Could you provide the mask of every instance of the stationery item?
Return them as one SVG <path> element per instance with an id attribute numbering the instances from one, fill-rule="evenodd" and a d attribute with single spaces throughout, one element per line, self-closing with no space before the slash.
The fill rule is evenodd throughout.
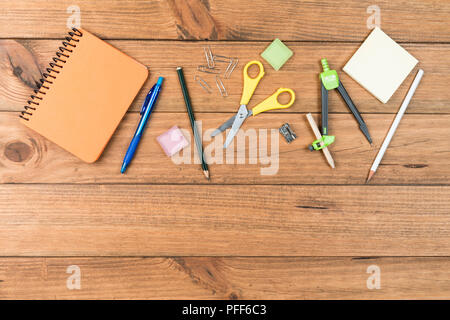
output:
<path id="1" fill-rule="evenodd" d="M 219 74 L 221 73 L 220 69 L 213 68 L 209 68 L 208 66 L 203 65 L 199 65 L 197 68 L 197 70 L 201 72 L 215 74 Z"/>
<path id="2" fill-rule="evenodd" d="M 336 70 L 330 70 L 327 59 L 321 59 L 321 63 L 324 71 L 320 74 L 321 86 L 322 116 L 322 138 L 313 142 L 309 147 L 311 151 L 315 150 L 319 150 L 325 146 L 328 146 L 335 141 L 335 136 L 330 136 L 328 130 L 328 91 L 336 88 L 346 103 L 348 107 L 357 121 L 361 130 L 371 145 L 373 143 L 367 127 L 358 110 L 351 99 L 339 78 Z"/>
<path id="3" fill-rule="evenodd" d="M 293 53 L 282 41 L 277 38 L 267 47 L 261 55 L 273 68 L 277 71 L 282 67 L 293 54 Z"/>
<path id="4" fill-rule="evenodd" d="M 381 30 L 377 26 L 370 34 L 361 46 L 343 68 L 346 73 L 383 103 L 387 102 L 419 61 L 415 58 L 404 49 Z"/>
<path id="5" fill-rule="evenodd" d="M 211 136 L 213 137 L 231 127 L 231 129 L 227 136 L 224 146 L 224 148 L 227 148 L 243 123 L 247 118 L 269 110 L 289 108 L 295 102 L 295 94 L 293 90 L 288 88 L 279 88 L 276 92 L 254 107 L 248 112 L 247 106 L 259 82 L 265 73 L 264 68 L 261 62 L 254 60 L 256 61 L 251 61 L 244 66 L 243 75 L 244 81 L 242 97 L 241 96 L 240 105 L 237 114 L 229 119 L 213 132 Z M 282 104 L 278 102 L 278 96 L 285 92 L 290 93 L 290 101 L 286 104 Z M 259 72 L 256 77 L 252 78 L 248 75 L 248 68 L 252 65 L 257 65 L 259 68 Z"/>
<path id="6" fill-rule="evenodd" d="M 189 117 L 191 125 L 192 130 L 194 135 L 195 142 L 197 146 L 198 154 L 200 158 L 201 162 L 202 169 L 205 176 L 209 181 L 210 177 L 209 170 L 204 156 L 202 142 L 201 144 L 201 139 L 196 126 L 194 114 L 192 108 L 191 102 L 188 91 L 182 67 L 177 67 L 177 72 L 184 99 Z"/>
<path id="7" fill-rule="evenodd" d="M 223 98 L 228 96 L 228 93 L 219 75 L 216 75 L 216 84 L 218 88 L 219 92 Z"/>
<path id="8" fill-rule="evenodd" d="M 230 77 L 237 65 L 239 60 L 238 58 L 231 58 L 230 62 L 226 69 L 224 73 L 224 78 L 226 79 L 230 78 Z"/>
<path id="9" fill-rule="evenodd" d="M 214 60 L 215 62 L 224 63 L 230 63 L 233 59 L 233 58 L 220 55 L 214 55 L 213 58 L 214 56 Z"/>
<path id="10" fill-rule="evenodd" d="M 166 132 L 157 137 L 157 140 L 161 146 L 168 157 L 172 156 L 184 148 L 189 145 L 189 143 L 184 136 L 181 131 L 177 126 L 174 126 Z"/>
<path id="11" fill-rule="evenodd" d="M 215 67 L 215 63 L 214 59 L 210 46 L 206 46 L 208 47 L 204 47 L 204 51 L 206 60 L 208 67 L 209 68 L 211 69 Z"/>
<path id="12" fill-rule="evenodd" d="M 289 143 L 296 139 L 297 137 L 296 135 L 288 123 L 284 123 L 279 129 L 279 131 L 281 134 L 285 139 L 287 143 Z"/>
<path id="13" fill-rule="evenodd" d="M 139 122 L 135 133 L 125 155 L 121 169 L 121 173 L 123 174 L 134 156 L 136 150 L 140 141 L 148 121 L 153 110 L 160 92 L 163 80 L 163 77 L 159 77 L 156 84 L 152 87 L 147 95 L 140 112 L 141 117 Z"/>
<path id="14" fill-rule="evenodd" d="M 318 127 L 311 114 L 312 113 L 308 113 L 306 116 L 309 123 L 315 135 L 317 140 L 320 141 L 322 140 L 321 134 Z M 335 164 L 330 152 L 326 146 L 323 146 L 321 149 L 326 159 L 329 164 L 333 169 L 335 168 Z M 324 143 L 322 142 L 318 142 L 322 144 Z"/>
<path id="15" fill-rule="evenodd" d="M 61 46 L 47 69 L 48 73 L 44 73 L 40 88 L 35 91 L 21 115 L 21 122 L 86 162 L 92 163 L 98 159 L 131 103 L 147 78 L 148 72 L 146 67 L 110 45 L 83 29 L 73 29 Z"/>
<path id="16" fill-rule="evenodd" d="M 207 82 L 201 77 L 195 74 L 194 79 L 206 92 L 211 93 L 212 93 L 211 88 Z"/>
<path id="17" fill-rule="evenodd" d="M 422 69 L 419 69 L 415 78 L 401 106 L 397 114 L 379 151 L 375 159 L 369 172 L 368 177 L 366 182 L 369 182 L 377 170 L 378 166 L 382 159 L 401 120 L 415 92 L 423 76 L 424 72 Z"/>

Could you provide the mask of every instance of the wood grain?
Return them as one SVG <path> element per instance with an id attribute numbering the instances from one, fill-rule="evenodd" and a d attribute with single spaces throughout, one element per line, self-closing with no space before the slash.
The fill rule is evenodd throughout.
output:
<path id="1" fill-rule="evenodd" d="M 336 170 L 331 170 L 320 152 L 311 152 L 306 148 L 315 138 L 304 114 L 265 113 L 248 119 L 241 130 L 240 142 L 236 139 L 228 149 L 223 151 L 224 134 L 211 140 L 210 135 L 213 130 L 228 118 L 229 114 L 196 114 L 197 121 L 201 121 L 206 156 L 210 164 L 211 182 L 204 179 L 199 164 L 195 162 L 192 136 L 187 113 L 154 113 L 132 163 L 124 175 L 120 175 L 120 168 L 126 149 L 138 123 L 138 113 L 128 114 L 122 122 L 99 161 L 93 164 L 87 164 L 21 124 L 16 113 L 2 112 L 0 116 L 0 183 L 109 183 L 184 184 L 188 183 L 205 184 L 364 184 L 370 167 L 395 115 L 363 115 L 376 145 L 371 148 L 350 114 L 331 115 L 329 123 L 330 132 L 337 136 L 336 142 L 329 148 L 336 163 Z M 450 164 L 448 147 L 450 115 L 406 115 L 403 120 L 371 184 L 448 184 L 450 177 Z M 173 126 L 177 125 L 184 130 L 192 145 L 171 160 L 167 157 L 155 138 Z M 289 123 L 299 137 L 288 145 L 277 130 L 285 122 Z M 259 144 L 267 141 L 267 148 Z M 315 115 L 316 122 L 319 117 Z"/>
<path id="2" fill-rule="evenodd" d="M 258 0 L 255 4 L 237 0 L 137 0 L 71 1 L 10 0 L 0 2 L 0 299 L 409 299 L 450 298 L 450 215 L 450 163 L 449 156 L 450 124 L 448 78 L 450 71 L 450 1 L 425 0 L 364 2 L 358 1 Z M 150 68 L 150 76 L 99 161 L 89 166 L 18 122 L 18 116 L 65 35 L 72 4 L 81 7 L 81 25 Z M 257 58 L 273 38 L 280 38 L 296 53 L 278 73 L 265 63 L 266 75 L 254 95 L 250 107 L 280 87 L 290 87 L 297 92 L 297 102 L 289 109 L 248 119 L 243 128 L 251 135 L 253 129 L 261 142 L 261 129 L 276 129 L 288 121 L 299 137 L 290 146 L 275 132 L 276 139 L 268 138 L 268 154 L 279 155 L 278 165 L 261 161 L 257 154 L 250 157 L 248 140 L 243 155 L 232 152 L 219 163 L 210 164 L 212 182 L 206 182 L 197 163 L 176 164 L 165 156 L 155 138 L 176 124 L 191 134 L 175 70 L 179 65 L 184 67 L 197 119 L 202 121 L 203 133 L 216 127 L 236 111 L 242 88 L 242 69 L 246 62 Z M 381 7 L 381 28 L 419 60 L 426 74 L 371 185 L 364 185 L 367 172 L 417 70 L 413 71 L 387 104 L 382 104 L 340 70 L 369 33 L 367 7 L 373 5 Z M 338 167 L 331 171 L 321 153 L 311 153 L 305 148 L 314 138 L 304 114 L 311 111 L 317 121 L 320 110 L 319 62 L 324 56 L 337 71 L 368 125 L 376 146 L 370 149 L 338 94 L 330 94 L 330 132 L 338 137 L 330 149 Z M 239 57 L 239 65 L 225 84 L 230 96 L 223 100 L 216 91 L 208 95 L 193 80 L 197 66 L 204 63 L 203 47 L 208 44 L 216 54 Z M 121 162 L 136 125 L 143 98 L 158 76 L 166 77 L 162 95 L 138 151 L 126 175 L 118 174 Z M 82 290 L 67 290 L 67 266 L 78 265 L 82 272 Z M 368 290 L 366 284 L 370 264 L 381 267 L 381 290 Z M 213 76 L 200 74 L 216 90 Z M 279 169 L 273 175 L 261 175 L 270 167 Z M 279 149 L 269 150 L 279 138 Z M 213 147 L 207 137 L 203 145 Z"/>
<path id="3" fill-rule="evenodd" d="M 450 233 L 447 226 L 450 222 L 450 187 L 390 186 L 233 186 L 155 185 L 0 185 L 0 256 L 374 256 L 448 256 L 450 252 Z"/>
<path id="4" fill-rule="evenodd" d="M 367 20 L 373 13 L 367 13 L 367 7 L 376 4 L 381 9 L 381 27 L 397 41 L 410 42 L 450 42 L 450 23 L 448 17 L 450 13 L 450 4 L 446 1 L 422 0 L 398 1 L 380 0 L 375 3 L 356 0 L 342 2 L 329 0 L 322 1 L 292 0 L 260 0 L 254 6 L 239 0 L 193 0 L 149 1 L 139 0 L 131 1 L 105 0 L 100 2 L 85 0 L 74 2 L 70 0 L 52 1 L 26 0 L 2 1 L 0 5 L 0 37 L 5 38 L 60 38 L 72 13 L 67 13 L 67 7 L 76 4 L 81 9 L 81 26 L 98 33 L 104 38 L 149 39 L 189 39 L 232 40 L 272 40 L 277 37 L 286 40 L 339 41 L 359 41 L 367 32 Z"/>
<path id="5" fill-rule="evenodd" d="M 240 63 L 229 80 L 223 80 L 230 97 L 224 98 L 220 97 L 215 84 L 213 75 L 196 72 L 197 66 L 205 63 L 203 49 L 205 42 L 185 42 L 161 41 L 157 42 L 143 41 L 110 41 L 113 45 L 149 67 L 150 76 L 130 110 L 139 110 L 147 92 L 160 75 L 166 78 L 156 112 L 186 112 L 176 73 L 176 66 L 183 66 L 195 111 L 200 112 L 236 112 L 242 91 L 242 69 L 246 62 L 256 59 L 262 60 L 259 55 L 269 43 L 266 42 L 250 42 L 246 43 L 228 42 L 208 42 L 215 53 L 230 56 L 238 56 Z M 364 113 L 396 113 L 415 75 L 416 69 L 411 73 L 386 105 L 381 103 L 352 79 L 347 76 L 341 69 L 359 46 L 358 44 L 330 43 L 286 43 L 296 54 L 277 72 L 264 62 L 266 75 L 258 87 L 250 103 L 250 107 L 261 101 L 280 87 L 289 87 L 296 91 L 297 99 L 293 106 L 283 112 L 320 112 L 320 89 L 318 75 L 321 71 L 320 58 L 327 57 L 331 67 L 337 70 L 350 95 L 360 111 Z M 420 61 L 419 66 L 425 70 L 425 75 L 407 112 L 412 113 L 449 113 L 450 92 L 444 80 L 450 72 L 450 45 L 427 45 L 415 44 L 403 46 Z M 24 105 L 33 91 L 17 77 L 8 76 L 4 81 L 8 84 L 23 83 L 14 92 L 4 91 L 0 100 L 0 110 L 22 111 Z M 20 41 L 20 45 L 32 52 L 43 73 L 60 43 L 58 40 Z M 332 92 L 329 97 L 330 112 L 349 113 L 347 107 L 337 92 Z M 202 76 L 212 87 L 213 93 L 208 95 L 193 79 L 195 74 Z M 13 74 L 13 69 L 6 69 L 3 74 Z"/>
<path id="6" fill-rule="evenodd" d="M 18 42 L 13 40 L 0 40 L 0 105 L 9 105 L 14 104 L 25 105 L 31 94 L 33 89 L 37 89 L 40 84 L 40 80 L 43 76 L 40 70 L 40 66 L 32 52 Z"/>
<path id="7" fill-rule="evenodd" d="M 225 258 L 199 257 L 159 258 L 78 258 L 74 257 L 60 258 L 46 258 L 0 258 L 0 299 L 425 299 L 448 299 L 450 295 L 450 258 L 344 258 Z M 79 266 L 81 273 L 81 290 L 67 290 L 66 282 L 69 275 L 65 272 L 70 265 Z M 367 289 L 366 283 L 369 276 L 366 269 L 374 264 L 380 268 L 380 289 Z"/>

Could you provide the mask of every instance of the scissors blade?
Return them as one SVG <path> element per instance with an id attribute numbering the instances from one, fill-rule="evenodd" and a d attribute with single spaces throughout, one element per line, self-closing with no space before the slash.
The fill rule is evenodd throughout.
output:
<path id="1" fill-rule="evenodd" d="M 246 105 L 241 105 L 232 125 L 231 129 L 227 136 L 226 140 L 224 144 L 224 148 L 226 149 L 233 139 L 239 130 L 242 124 L 248 116 L 249 113 L 247 109 Z"/>
<path id="2" fill-rule="evenodd" d="M 229 119 L 216 129 L 212 132 L 211 137 L 214 137 L 219 134 L 223 132 L 227 129 L 231 127 L 236 117 L 236 115 L 231 116 Z M 251 110 L 248 113 L 247 118 L 251 116 L 253 114 Z"/>
<path id="3" fill-rule="evenodd" d="M 216 129 L 212 132 L 211 137 L 214 137 L 222 132 L 223 132 L 227 129 L 231 127 L 236 117 L 236 115 L 231 116 L 229 119 Z"/>

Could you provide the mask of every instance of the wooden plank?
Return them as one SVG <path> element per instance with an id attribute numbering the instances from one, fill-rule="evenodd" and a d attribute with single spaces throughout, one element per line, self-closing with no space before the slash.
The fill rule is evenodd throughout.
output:
<path id="1" fill-rule="evenodd" d="M 226 258 L 198 257 L 162 258 L 69 258 L 0 258 L 0 299 L 439 299 L 448 299 L 450 295 L 450 261 L 449 257 L 439 258 L 290 258 Z M 380 289 L 367 289 L 367 282 L 369 275 L 366 268 L 374 265 L 380 268 Z M 71 274 L 66 273 L 68 267 L 73 265 L 79 267 L 81 288 L 69 290 L 66 284 Z"/>
<path id="2" fill-rule="evenodd" d="M 108 185 L 0 185 L 0 256 L 293 256 L 450 256 L 450 234 L 447 227 L 450 222 L 450 187 L 374 186 L 240 186 Z"/>
<path id="3" fill-rule="evenodd" d="M 267 42 L 240 43 L 236 42 L 215 42 L 209 43 L 215 53 L 230 56 L 238 56 L 240 63 L 229 80 L 223 80 L 230 96 L 226 98 L 220 97 L 216 87 L 214 75 L 201 73 L 196 71 L 197 66 L 205 63 L 203 49 L 204 43 L 163 41 L 159 42 L 141 41 L 110 41 L 114 45 L 150 68 L 150 76 L 130 110 L 138 111 L 147 92 L 160 75 L 166 77 L 157 112 L 186 112 L 175 69 L 177 65 L 183 66 L 189 87 L 195 110 L 199 112 L 235 112 L 242 92 L 242 69 L 246 62 L 256 59 L 262 60 L 259 55 L 267 45 Z M 331 67 L 340 70 L 358 47 L 358 44 L 338 43 L 286 43 L 296 53 L 279 72 L 275 71 L 265 62 L 266 75 L 258 87 L 250 104 L 252 106 L 274 92 L 275 88 L 286 87 L 294 89 L 298 96 L 295 104 L 284 112 L 320 112 L 320 89 L 318 75 L 321 71 L 320 58 L 327 57 Z M 60 43 L 58 40 L 8 42 L 0 41 L 0 99 L 0 110 L 21 111 L 32 92 L 30 85 L 40 77 L 39 68 L 43 73 Z M 448 113 L 448 104 L 450 93 L 442 79 L 446 79 L 450 71 L 449 45 L 429 45 L 413 44 L 404 47 L 420 61 L 420 67 L 425 70 L 425 76 L 407 113 Z M 415 69 L 387 104 L 381 103 L 342 71 L 338 73 L 360 111 L 364 113 L 396 113 L 416 73 Z M 338 93 L 330 93 L 330 112 L 349 112 Z M 195 74 L 199 74 L 209 83 L 213 90 L 212 94 L 206 93 L 193 79 Z M 438 60 L 440 67 L 435 67 Z"/>
<path id="4" fill-rule="evenodd" d="M 262 114 L 247 120 L 242 129 L 240 135 L 226 151 L 222 149 L 225 133 L 211 140 L 210 135 L 213 130 L 228 118 L 229 114 L 214 114 L 196 113 L 197 120 L 201 121 L 205 150 L 210 167 L 212 181 L 205 180 L 194 154 L 193 140 L 187 113 L 154 113 L 132 163 L 124 175 L 119 174 L 122 160 L 138 122 L 138 114 L 132 113 L 125 117 L 100 159 L 95 164 L 86 164 L 20 123 L 16 113 L 2 112 L 0 116 L 0 183 L 136 183 L 157 184 L 161 183 L 184 184 L 188 183 L 203 184 L 364 184 L 370 167 L 394 117 L 393 115 L 363 115 L 376 145 L 371 147 L 360 131 L 356 122 L 350 114 L 335 114 L 330 117 L 330 131 L 337 136 L 337 141 L 329 147 L 336 163 L 336 170 L 331 170 L 321 152 L 311 152 L 306 148 L 315 138 L 304 114 L 288 114 L 280 113 Z M 448 184 L 450 177 L 450 163 L 448 147 L 450 115 L 406 115 L 403 120 L 371 184 Z M 171 159 L 167 157 L 155 138 L 174 125 L 183 128 L 192 145 Z M 288 145 L 278 132 L 278 128 L 288 121 L 299 138 Z M 315 115 L 317 122 L 320 115 Z"/>
<path id="5" fill-rule="evenodd" d="M 67 21 L 73 21 L 73 12 L 67 12 L 69 7 L 75 4 L 79 6 L 82 26 L 107 38 L 148 39 L 270 40 L 278 37 L 285 40 L 344 41 L 359 41 L 368 31 L 367 21 L 374 12 L 366 12 L 374 3 L 355 0 L 346 1 L 344 6 L 341 2 L 329 0 L 322 1 L 292 0 L 260 0 L 256 5 L 250 6 L 245 2 L 237 0 L 190 0 L 146 1 L 142 0 L 130 1 L 107 0 L 99 2 L 84 0 L 74 2 L 69 0 L 53 1 L 25 0 L 1 1 L 0 8 L 0 38 L 60 37 L 66 30 Z M 450 26 L 448 17 L 450 13 L 450 4 L 446 1 L 421 0 L 401 1 L 380 0 L 375 3 L 380 9 L 382 28 L 398 41 L 435 42 L 450 41 Z M 425 27 L 417 21 L 427 21 Z"/>

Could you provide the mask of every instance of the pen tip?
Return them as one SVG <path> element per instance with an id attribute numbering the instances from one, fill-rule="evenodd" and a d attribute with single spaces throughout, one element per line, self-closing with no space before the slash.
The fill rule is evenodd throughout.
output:
<path id="1" fill-rule="evenodd" d="M 205 176 L 209 181 L 210 179 L 209 171 L 207 170 L 203 170 L 203 172 Z"/>
<path id="2" fill-rule="evenodd" d="M 121 168 L 121 174 L 124 174 L 126 170 L 126 166 L 124 163 Z"/>

